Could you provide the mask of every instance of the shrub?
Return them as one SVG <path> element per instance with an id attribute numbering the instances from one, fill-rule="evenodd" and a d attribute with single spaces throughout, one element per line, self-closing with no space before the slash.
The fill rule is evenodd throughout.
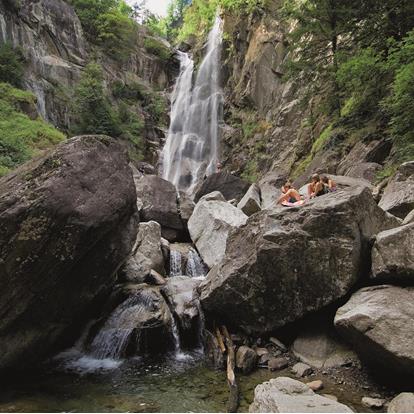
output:
<path id="1" fill-rule="evenodd" d="M 6 43 L 0 46 L 0 82 L 5 82 L 15 86 L 20 86 L 23 77 L 24 69 L 24 59 L 22 51 L 20 48 L 13 48 L 11 44 Z"/>
<path id="2" fill-rule="evenodd" d="M 145 48 L 148 52 L 157 56 L 162 60 L 166 61 L 171 57 L 171 53 L 169 49 L 162 42 L 157 40 L 153 38 L 147 37 L 144 41 L 144 46 Z"/>

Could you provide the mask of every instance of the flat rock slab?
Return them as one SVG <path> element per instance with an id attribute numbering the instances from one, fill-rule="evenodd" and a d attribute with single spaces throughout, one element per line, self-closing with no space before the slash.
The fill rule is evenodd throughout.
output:
<path id="1" fill-rule="evenodd" d="M 410 375 L 414 375 L 414 332 L 413 328 L 414 312 L 414 287 L 408 287 L 404 288 L 390 285 L 381 285 L 361 289 L 351 296 L 350 300 L 337 311 L 334 322 L 337 329 L 365 359 L 388 370 Z"/>
<path id="2" fill-rule="evenodd" d="M 258 385 L 255 389 L 253 402 L 249 408 L 249 412 L 254 413 L 275 412 L 293 413 L 302 412 L 319 412 L 334 413 L 353 412 L 350 408 L 345 405 L 328 398 L 316 394 L 305 384 L 299 381 L 285 377 L 280 377 Z"/>

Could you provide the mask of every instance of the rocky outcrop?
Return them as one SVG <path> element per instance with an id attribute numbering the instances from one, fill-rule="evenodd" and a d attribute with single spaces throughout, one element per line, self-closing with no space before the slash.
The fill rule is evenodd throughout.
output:
<path id="1" fill-rule="evenodd" d="M 204 180 L 200 188 L 197 192 L 194 198 L 195 202 L 198 202 L 203 196 L 216 191 L 220 192 L 224 196 L 225 200 L 229 201 L 234 199 L 240 201 L 243 196 L 249 188 L 249 183 L 235 176 L 225 172 L 219 172 L 221 173 L 216 173 L 209 176 Z"/>
<path id="2" fill-rule="evenodd" d="M 398 280 L 406 282 L 414 282 L 414 223 L 412 223 L 382 232 L 377 235 L 372 251 L 372 278 L 382 280 Z"/>
<path id="3" fill-rule="evenodd" d="M 255 183 L 251 185 L 246 193 L 238 204 L 237 207 L 243 211 L 248 217 L 255 213 L 261 210 L 261 202 L 260 187 Z"/>
<path id="4" fill-rule="evenodd" d="M 119 273 L 121 279 L 125 281 L 137 283 L 142 283 L 151 270 L 154 270 L 164 276 L 165 274 L 164 258 L 161 247 L 161 227 L 157 222 L 149 221 L 150 222 L 140 223 L 138 230 L 137 238 L 130 257 Z"/>
<path id="5" fill-rule="evenodd" d="M 383 195 L 378 205 L 383 209 L 398 217 L 404 219 L 407 214 L 414 208 L 414 160 L 403 164 L 399 167 L 397 172 L 386 187 Z"/>
<path id="6" fill-rule="evenodd" d="M 315 199 L 301 207 L 293 208 L 280 207 L 272 211 L 261 211 L 250 218 L 245 225 L 230 232 L 223 261 L 209 272 L 206 280 L 201 287 L 201 299 L 204 309 L 218 318 L 240 327 L 247 332 L 263 333 L 271 331 L 323 307 L 344 296 L 363 273 L 369 256 L 367 249 L 368 239 L 381 230 L 396 226 L 396 220 L 389 217 L 376 205 L 369 190 L 361 187 L 343 189 Z M 206 224 L 207 231 L 211 226 Z"/>
<path id="7" fill-rule="evenodd" d="M 412 327 L 412 321 L 414 317 L 414 287 L 403 288 L 387 285 L 376 286 L 364 288 L 356 292 L 346 304 L 338 309 L 335 318 L 335 325 L 338 330 L 366 360 L 384 368 L 402 374 L 414 375 L 414 333 Z"/>
<path id="8" fill-rule="evenodd" d="M 83 321 L 94 303 L 108 293 L 115 281 L 115 273 L 129 254 L 135 238 L 137 222 L 135 189 L 125 153 L 115 141 L 106 136 L 87 136 L 73 138 L 60 145 L 52 152 L 39 159 L 30 162 L 0 180 L 0 337 L 0 368 L 38 361 L 50 353 L 63 337 L 70 340 L 77 334 L 76 327 Z"/>
<path id="9" fill-rule="evenodd" d="M 136 185 L 141 221 L 157 221 L 161 226 L 162 236 L 169 241 L 176 241 L 185 238 L 185 228 L 179 213 L 179 209 L 177 197 L 177 190 L 173 184 L 155 175 L 146 175 L 135 181 Z"/>
<path id="10" fill-rule="evenodd" d="M 224 256 L 226 247 L 227 237 L 231 228 L 236 228 L 246 223 L 247 217 L 242 211 L 228 203 L 219 192 L 215 192 L 202 197 L 198 202 L 188 223 L 188 227 L 191 238 L 206 265 L 211 268 L 220 263 Z"/>
<path id="11" fill-rule="evenodd" d="M 252 372 L 257 367 L 258 357 L 257 353 L 253 349 L 243 345 L 237 349 L 236 358 L 236 367 L 241 370 L 244 374 L 248 374 Z"/>
<path id="12" fill-rule="evenodd" d="M 257 386 L 254 393 L 254 400 L 249 409 L 250 413 L 279 412 L 288 413 L 305 412 L 334 413 L 353 412 L 350 408 L 345 405 L 328 398 L 318 395 L 305 384 L 299 381 L 285 377 L 280 377 L 263 383 Z"/>
<path id="13" fill-rule="evenodd" d="M 414 393 L 407 392 L 403 392 L 396 396 L 390 403 L 387 410 L 388 413 L 409 413 L 414 412 Z"/>

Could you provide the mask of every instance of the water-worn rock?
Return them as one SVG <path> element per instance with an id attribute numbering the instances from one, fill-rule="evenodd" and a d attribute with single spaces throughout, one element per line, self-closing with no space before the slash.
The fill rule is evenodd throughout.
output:
<path id="1" fill-rule="evenodd" d="M 306 330 L 300 333 L 293 343 L 292 348 L 294 355 L 300 359 L 300 360 L 317 368 L 329 368 L 341 366 L 353 361 L 357 361 L 358 359 L 357 355 L 348 347 L 337 339 L 333 334 L 323 327 L 314 327 L 314 328 Z"/>
<path id="2" fill-rule="evenodd" d="M 372 278 L 382 280 L 391 280 L 414 281 L 414 223 L 381 232 L 377 236 L 372 251 Z"/>
<path id="3" fill-rule="evenodd" d="M 195 204 L 187 193 L 180 191 L 179 194 L 179 210 L 180 216 L 184 223 L 187 223 L 193 212 L 195 205 Z"/>
<path id="4" fill-rule="evenodd" d="M 289 362 L 288 361 L 286 358 L 282 357 L 277 357 L 279 358 L 270 358 L 268 361 L 268 369 L 272 371 L 275 371 L 283 369 L 287 367 Z"/>
<path id="5" fill-rule="evenodd" d="M 236 356 L 236 367 L 240 369 L 244 374 L 248 374 L 252 372 L 257 367 L 258 357 L 257 353 L 253 349 L 246 346 L 242 346 L 237 349 Z"/>
<path id="6" fill-rule="evenodd" d="M 404 225 L 414 223 L 414 209 L 408 214 L 407 215 L 403 221 L 402 225 Z"/>
<path id="7" fill-rule="evenodd" d="M 308 365 L 304 363 L 300 362 L 298 363 L 296 363 L 292 368 L 292 372 L 298 377 L 304 377 L 310 375 L 313 371 L 313 369 Z"/>
<path id="8" fill-rule="evenodd" d="M 210 268 L 220 263 L 225 253 L 227 237 L 230 230 L 245 224 L 247 217 L 242 211 L 228 203 L 216 198 L 218 193 L 213 193 L 213 199 L 208 195 L 202 197 L 195 207 L 193 214 L 188 222 L 188 227 L 191 238 L 196 246 L 203 260 Z"/>
<path id="9" fill-rule="evenodd" d="M 389 413 L 410 413 L 414 412 L 414 393 L 410 392 L 404 392 L 397 395 L 389 404 L 387 411 Z"/>
<path id="10" fill-rule="evenodd" d="M 367 397 L 363 397 L 361 400 L 362 405 L 367 408 L 375 409 L 379 409 L 383 407 L 385 403 L 385 399 Z"/>
<path id="11" fill-rule="evenodd" d="M 400 165 L 397 172 L 388 184 L 378 205 L 383 209 L 398 217 L 404 219 L 407 214 L 414 208 L 414 161 L 410 161 Z"/>
<path id="12" fill-rule="evenodd" d="M 184 225 L 179 213 L 176 187 L 172 183 L 154 175 L 146 175 L 135 181 L 137 192 L 137 197 L 140 201 L 141 206 L 140 211 L 140 216 L 142 221 L 156 221 L 162 226 L 162 234 L 164 238 L 170 241 L 176 241 L 185 231 Z"/>
<path id="13" fill-rule="evenodd" d="M 219 191 L 223 195 L 226 200 L 236 199 L 239 202 L 249 188 L 249 183 L 236 176 L 230 174 L 226 172 L 219 172 L 221 173 L 216 173 L 209 176 L 203 181 L 201 188 L 197 192 L 193 200 L 197 203 L 203 196 L 215 191 Z"/>
<path id="14" fill-rule="evenodd" d="M 154 270 L 152 269 L 145 275 L 144 280 L 144 282 L 151 285 L 165 285 L 166 283 L 166 281 L 164 277 Z"/>
<path id="15" fill-rule="evenodd" d="M 91 305 L 108 293 L 115 280 L 115 273 L 130 252 L 136 233 L 137 222 L 135 189 L 126 155 L 119 144 L 111 138 L 103 136 L 87 136 L 73 138 L 61 144 L 52 152 L 39 159 L 31 161 L 0 180 L 0 338 L 0 368 L 38 361 L 53 351 L 55 345 L 65 336 L 70 342 L 79 333 L 74 329 L 80 321 L 84 321 Z"/>
<path id="16" fill-rule="evenodd" d="M 323 389 L 324 386 L 322 381 L 320 380 L 317 380 L 306 383 L 306 384 L 311 390 L 315 391 L 319 391 L 319 390 Z"/>
<path id="17" fill-rule="evenodd" d="M 246 332 L 262 334 L 283 326 L 344 296 L 354 284 L 365 269 L 368 242 L 372 235 L 384 229 L 394 227 L 397 223 L 376 205 L 369 190 L 360 186 L 342 190 L 317 198 L 298 208 L 279 208 L 273 211 L 262 211 L 249 218 L 246 224 L 231 231 L 227 240 L 225 256 L 220 265 L 212 268 L 201 288 L 201 301 L 205 310 L 224 321 L 240 327 Z M 208 234 L 212 227 L 202 214 L 198 225 Z M 219 249 L 224 253 L 224 243 Z"/>
<path id="18" fill-rule="evenodd" d="M 337 311 L 334 322 L 337 329 L 354 347 L 364 358 L 380 367 L 403 374 L 414 374 L 414 333 L 412 326 L 414 315 L 414 287 L 403 288 L 389 285 L 380 285 L 361 289 L 352 295 L 349 301 Z"/>
<path id="19" fill-rule="evenodd" d="M 261 202 L 260 187 L 256 184 L 252 184 L 237 206 L 240 209 L 248 216 L 250 216 L 255 213 L 261 210 Z"/>
<path id="20" fill-rule="evenodd" d="M 345 405 L 328 398 L 316 394 L 305 384 L 299 381 L 285 377 L 280 377 L 263 383 L 257 386 L 254 393 L 254 400 L 249 408 L 249 412 L 255 413 L 272 412 L 284 412 L 288 413 L 303 412 L 325 412 L 329 413 L 340 412 L 353 412 L 350 408 Z"/>
<path id="21" fill-rule="evenodd" d="M 119 273 L 121 279 L 125 281 L 137 283 L 142 283 L 151 270 L 152 269 L 164 276 L 165 274 L 165 264 L 161 246 L 161 226 L 155 221 L 139 223 L 136 241 L 130 257 L 122 268 Z"/>

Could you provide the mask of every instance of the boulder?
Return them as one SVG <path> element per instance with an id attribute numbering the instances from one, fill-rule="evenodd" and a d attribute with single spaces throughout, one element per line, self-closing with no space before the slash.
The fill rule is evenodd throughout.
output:
<path id="1" fill-rule="evenodd" d="M 367 397 L 363 397 L 361 400 L 361 403 L 363 407 L 374 409 L 379 409 L 383 407 L 386 401 L 384 399 Z"/>
<path id="2" fill-rule="evenodd" d="M 258 359 L 258 355 L 253 349 L 246 346 L 242 346 L 237 349 L 236 355 L 236 367 L 241 370 L 244 374 L 248 374 L 255 370 L 257 366 Z"/>
<path id="3" fill-rule="evenodd" d="M 399 394 L 394 398 L 391 401 L 388 406 L 387 413 L 410 413 L 414 412 L 414 393 L 410 392 L 404 392 Z"/>
<path id="4" fill-rule="evenodd" d="M 169 241 L 176 241 L 181 238 L 184 238 L 185 232 L 185 226 L 180 216 L 177 195 L 177 190 L 173 184 L 155 175 L 144 175 L 135 181 L 138 201 L 140 206 L 140 216 L 142 221 L 156 221 L 161 225 L 162 231 L 162 236 Z"/>
<path id="5" fill-rule="evenodd" d="M 414 161 L 410 161 L 400 165 L 396 174 L 390 181 L 385 189 L 379 204 L 381 208 L 402 219 L 414 208 Z"/>
<path id="6" fill-rule="evenodd" d="M 286 174 L 282 172 L 272 172 L 269 173 L 259 181 L 259 185 L 261 194 L 262 205 L 262 209 L 266 209 L 274 206 L 281 194 L 281 189 L 282 185 L 286 182 L 287 178 Z"/>
<path id="7" fill-rule="evenodd" d="M 312 374 L 313 370 L 310 366 L 304 363 L 300 362 L 297 362 L 292 368 L 292 372 L 298 377 L 304 377 L 309 375 Z"/>
<path id="8" fill-rule="evenodd" d="M 342 366 L 354 361 L 358 361 L 357 355 L 347 346 L 339 341 L 334 332 L 331 332 L 324 328 L 320 327 L 314 327 L 311 329 L 306 329 L 294 340 L 292 347 L 292 351 L 296 357 L 300 359 L 301 361 L 319 369 L 337 367 Z"/>
<path id="9" fill-rule="evenodd" d="M 337 191 L 310 201 L 302 207 L 292 208 L 279 208 L 272 211 L 262 211 L 249 218 L 246 225 L 232 229 L 228 237 L 224 258 L 220 264 L 211 269 L 201 287 L 201 300 L 205 311 L 224 322 L 239 327 L 248 333 L 261 334 L 270 332 L 323 307 L 346 295 L 366 268 L 369 239 L 383 229 L 394 227 L 397 221 L 389 217 L 376 204 L 367 188 L 355 187 Z M 200 227 L 208 234 L 213 226 L 200 214 Z M 221 259 L 224 252 L 224 242 L 220 247 Z"/>
<path id="10" fill-rule="evenodd" d="M 414 209 L 408 214 L 407 215 L 403 221 L 402 225 L 403 224 L 404 225 L 412 223 L 414 223 Z"/>
<path id="11" fill-rule="evenodd" d="M 57 344 L 62 345 L 77 338 L 79 325 L 84 323 L 92 306 L 105 297 L 115 283 L 115 273 L 130 253 L 136 234 L 136 229 L 138 221 L 135 188 L 125 152 L 114 139 L 104 136 L 84 136 L 73 138 L 59 145 L 56 149 L 40 158 L 29 162 L 0 180 L 0 368 L 26 365 L 39 361 L 54 351 Z"/>
<path id="12" fill-rule="evenodd" d="M 131 255 L 128 260 L 119 272 L 119 276 L 122 280 L 137 283 L 142 283 L 151 270 L 154 270 L 162 275 L 165 275 L 165 266 L 164 257 L 161 244 L 161 227 L 156 221 L 150 221 L 148 222 L 140 223 L 138 229 L 137 238 Z"/>
<path id="13" fill-rule="evenodd" d="M 260 187 L 256 184 L 252 184 L 246 193 L 238 204 L 237 207 L 241 210 L 248 216 L 250 216 L 255 213 L 261 210 L 261 204 Z"/>
<path id="14" fill-rule="evenodd" d="M 254 393 L 254 400 L 249 408 L 249 412 L 254 413 L 274 412 L 293 413 L 301 412 L 330 413 L 334 413 L 353 412 L 350 408 L 329 398 L 324 397 L 317 394 L 306 385 L 299 381 L 285 377 L 281 377 L 262 383 L 256 387 Z"/>
<path id="15" fill-rule="evenodd" d="M 180 191 L 179 194 L 179 210 L 180 216 L 184 223 L 186 224 L 191 216 L 193 212 L 195 205 L 195 204 L 187 193 Z"/>
<path id="16" fill-rule="evenodd" d="M 320 380 L 315 380 L 307 383 L 306 384 L 310 389 L 314 391 L 318 391 L 322 389 L 323 389 L 324 385 L 322 381 Z"/>
<path id="17" fill-rule="evenodd" d="M 152 268 L 146 275 L 144 279 L 144 282 L 150 285 L 165 285 L 166 283 L 166 281 L 164 277 L 154 270 Z"/>
<path id="18" fill-rule="evenodd" d="M 215 191 L 219 191 L 223 195 L 226 200 L 237 199 L 235 200 L 240 201 L 248 189 L 250 184 L 246 181 L 238 177 L 226 172 L 220 172 L 211 175 L 206 178 L 197 192 L 193 200 L 197 203 L 204 195 L 211 193 Z"/>
<path id="19" fill-rule="evenodd" d="M 345 305 L 338 309 L 334 322 L 337 329 L 367 361 L 390 371 L 402 374 L 414 375 L 414 332 L 412 328 L 412 323 L 414 316 L 414 287 L 405 288 L 387 285 L 380 285 L 361 289 L 355 293 Z"/>
<path id="20" fill-rule="evenodd" d="M 371 162 L 362 162 L 354 165 L 350 168 L 346 175 L 351 177 L 358 178 L 366 180 L 371 183 L 373 183 L 376 181 L 378 172 L 383 168 L 380 164 Z"/>
<path id="21" fill-rule="evenodd" d="M 381 232 L 377 236 L 372 251 L 372 273 L 371 277 L 376 280 L 399 280 L 407 282 L 414 282 L 414 223 Z"/>
<path id="22" fill-rule="evenodd" d="M 223 200 L 217 199 L 219 193 L 214 193 L 211 195 L 207 195 L 201 198 L 197 204 L 191 217 L 188 223 L 188 227 L 191 238 L 206 265 L 211 268 L 220 263 L 224 256 L 226 247 L 227 237 L 230 230 L 245 224 L 248 218 L 242 211 Z"/>
<path id="23" fill-rule="evenodd" d="M 283 357 L 278 357 L 276 358 L 270 358 L 268 361 L 268 369 L 272 371 L 275 371 L 283 369 L 287 367 L 289 363 L 287 359 Z"/>

